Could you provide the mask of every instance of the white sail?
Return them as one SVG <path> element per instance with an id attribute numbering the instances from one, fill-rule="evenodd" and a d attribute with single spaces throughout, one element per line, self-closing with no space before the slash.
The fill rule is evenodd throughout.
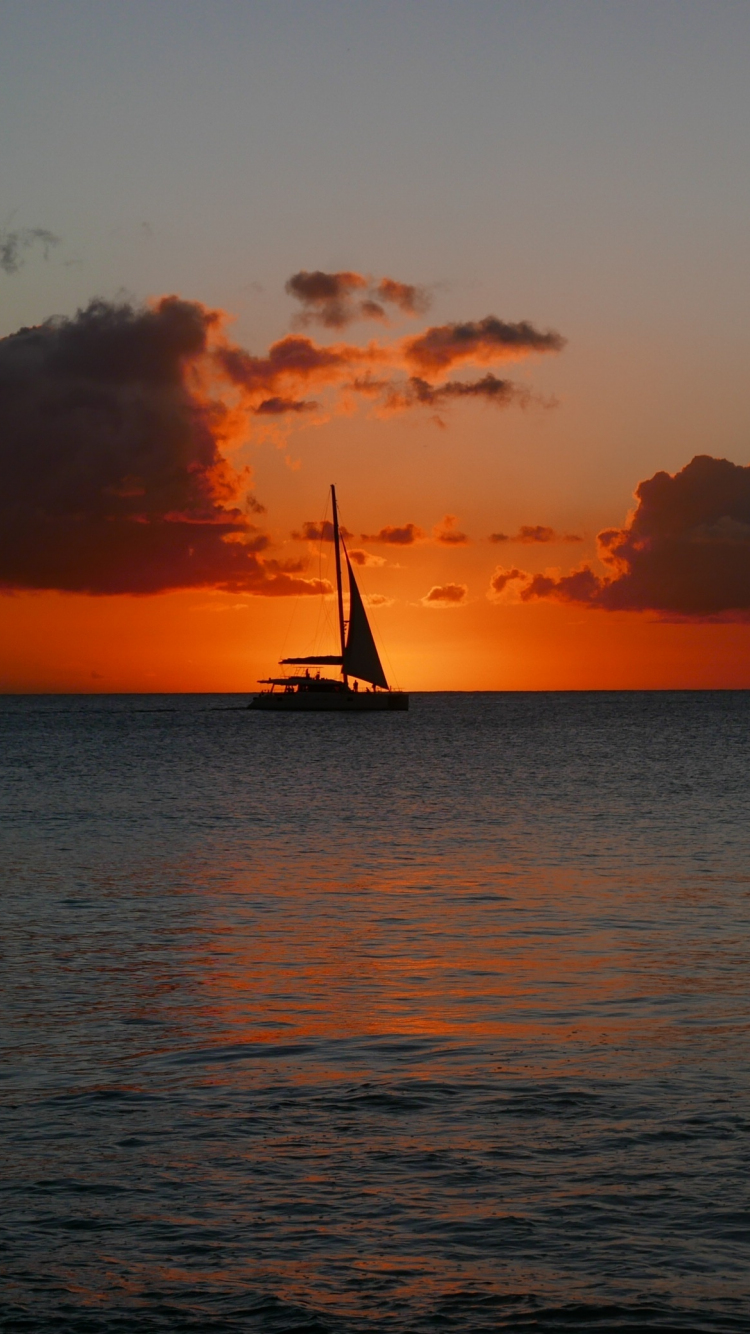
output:
<path id="1" fill-rule="evenodd" d="M 346 555 L 349 582 L 350 602 L 348 632 L 343 657 L 343 669 L 344 673 L 387 689 L 388 685 L 349 559 Z"/>

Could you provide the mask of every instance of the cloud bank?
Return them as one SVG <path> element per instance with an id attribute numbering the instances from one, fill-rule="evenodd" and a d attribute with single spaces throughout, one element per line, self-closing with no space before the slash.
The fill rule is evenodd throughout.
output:
<path id="1" fill-rule="evenodd" d="M 636 487 L 637 508 L 627 526 L 599 533 L 599 555 L 612 572 L 601 577 L 587 563 L 566 575 L 526 575 L 517 570 L 508 576 L 527 580 L 519 595 L 523 601 L 545 598 L 613 611 L 651 611 L 685 619 L 750 620 L 750 469 L 725 460 L 701 454 L 674 475 L 661 471 Z"/>
<path id="2" fill-rule="evenodd" d="M 490 316 L 476 324 L 429 327 L 418 339 L 322 344 L 301 333 L 288 334 L 257 355 L 229 340 L 225 316 L 196 302 L 168 295 L 145 307 L 96 299 L 71 318 L 55 318 L 0 340 L 0 588 L 41 588 L 92 593 L 154 593 L 170 589 L 209 586 L 269 596 L 319 592 L 320 581 L 303 577 L 306 562 L 273 560 L 268 537 L 255 523 L 260 507 L 248 496 L 249 470 L 237 472 L 227 460 L 231 450 L 280 426 L 350 412 L 353 396 L 382 412 L 405 411 L 473 398 L 504 405 L 523 396 L 511 383 L 488 373 L 478 380 L 431 381 L 410 372 L 416 362 L 442 367 L 456 360 L 480 363 L 525 351 L 555 350 L 563 344 L 558 335 L 538 334 L 530 324 L 508 325 Z M 335 302 L 367 299 L 413 314 L 425 307 L 424 290 L 386 277 L 375 281 L 357 274 L 297 274 L 290 281 L 297 296 L 332 329 L 341 323 Z M 52 233 L 36 230 L 3 234 L 0 261 L 11 272 L 31 244 L 54 244 Z M 426 536 L 415 524 L 386 527 L 367 540 L 406 546 Z M 438 540 L 455 544 L 459 539 L 449 525 Z"/>
<path id="3" fill-rule="evenodd" d="M 210 586 L 272 596 L 319 592 L 319 581 L 300 578 L 296 572 L 262 556 L 269 542 L 253 520 L 262 507 L 242 493 L 248 479 L 231 468 L 220 449 L 232 416 L 223 404 L 203 394 L 198 371 L 218 318 L 197 304 L 171 297 L 143 310 L 96 300 L 72 319 L 59 319 L 0 340 L 0 588 L 63 590 L 98 594 L 159 592 L 169 589 Z"/>

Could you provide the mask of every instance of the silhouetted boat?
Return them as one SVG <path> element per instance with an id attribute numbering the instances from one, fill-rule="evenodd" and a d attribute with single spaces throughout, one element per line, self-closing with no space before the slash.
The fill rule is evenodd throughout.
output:
<path id="1" fill-rule="evenodd" d="M 332 484 L 331 489 L 340 652 L 336 654 L 285 658 L 279 665 L 305 667 L 304 674 L 265 679 L 259 683 L 271 687 L 253 698 L 249 705 L 249 709 L 292 711 L 375 711 L 408 709 L 409 695 L 389 688 L 345 545 L 340 533 L 335 488 Z M 345 623 L 341 555 L 342 547 L 347 568 L 349 595 L 349 620 Z M 313 667 L 339 667 L 340 677 L 321 676 L 320 670 L 313 676 L 309 670 Z M 365 689 L 359 689 L 359 682 L 368 683 Z"/>

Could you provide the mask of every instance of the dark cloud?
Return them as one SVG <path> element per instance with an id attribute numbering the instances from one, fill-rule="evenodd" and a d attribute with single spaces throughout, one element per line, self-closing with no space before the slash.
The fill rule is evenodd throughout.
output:
<path id="1" fill-rule="evenodd" d="M 600 556 L 613 572 L 600 578 L 588 565 L 561 577 L 535 575 L 521 593 L 522 599 L 549 598 L 612 610 L 650 610 L 683 617 L 746 620 L 750 614 L 750 468 L 708 456 L 697 456 L 676 475 L 660 472 L 636 488 L 637 508 L 629 526 L 599 533 Z"/>
<path id="2" fill-rule="evenodd" d="M 466 545 L 471 541 L 468 536 L 456 528 L 457 516 L 447 513 L 440 522 L 433 528 L 433 535 L 436 541 L 442 544 L 451 546 Z"/>
<path id="3" fill-rule="evenodd" d="M 401 546 L 410 545 L 424 538 L 425 534 L 421 528 L 411 522 L 399 527 L 390 525 L 383 528 L 376 534 L 370 535 L 362 534 L 360 539 L 364 541 L 379 542 Z"/>
<path id="4" fill-rule="evenodd" d="M 45 259 L 49 258 L 49 249 L 59 244 L 60 238 L 44 228 L 23 228 L 12 230 L 0 230 L 0 269 L 10 275 L 17 273 L 25 262 L 28 252 L 37 245 L 41 248 Z"/>
<path id="5" fill-rule="evenodd" d="M 274 396 L 261 402 L 254 410 L 257 415 L 283 415 L 291 413 L 302 413 L 314 410 L 319 406 L 317 402 L 310 400 L 297 400 Z"/>
<path id="6" fill-rule="evenodd" d="M 500 379 L 489 373 L 478 381 L 449 381 L 441 385 L 434 385 L 419 377 L 410 377 L 404 385 L 392 385 L 387 401 L 389 406 L 407 408 L 415 405 L 440 406 L 453 399 L 472 399 L 483 400 L 499 406 L 504 406 L 515 400 L 526 401 L 529 396 L 528 392 L 509 381 Z"/>
<path id="7" fill-rule="evenodd" d="M 269 541 L 248 517 L 263 507 L 241 496 L 248 479 L 230 468 L 220 450 L 228 410 L 220 403 L 201 396 L 195 374 L 218 319 L 198 304 L 167 297 L 150 310 L 95 301 L 71 319 L 57 319 L 0 340 L 0 587 L 100 593 L 156 593 L 167 589 L 212 586 L 274 596 L 318 591 L 317 581 L 298 578 L 294 570 L 261 556 Z"/>
<path id="8" fill-rule="evenodd" d="M 470 382 L 456 381 L 449 381 L 445 384 L 434 387 L 429 402 L 439 402 L 454 398 L 470 398 L 483 399 L 501 406 L 514 400 L 526 399 L 529 392 L 515 385 L 510 381 L 497 378 L 491 372 L 479 380 Z"/>
<path id="9" fill-rule="evenodd" d="M 334 542 L 334 531 L 332 521 L 326 520 L 321 522 L 307 521 L 302 526 L 302 530 L 291 533 L 292 539 L 311 542 Z M 346 540 L 353 535 L 341 524 L 339 529 L 341 536 Z"/>
<path id="10" fill-rule="evenodd" d="M 348 555 L 351 562 L 357 566 L 366 567 L 379 567 L 386 564 L 385 558 L 377 556 L 363 549 L 353 548 L 355 549 L 348 549 Z"/>
<path id="11" fill-rule="evenodd" d="M 380 378 L 369 374 L 357 377 L 345 386 L 364 397 L 380 399 L 383 411 L 388 412 L 406 411 L 418 407 L 440 408 L 456 400 L 468 400 L 483 401 L 498 407 L 507 406 L 515 402 L 525 407 L 533 398 L 529 390 L 510 381 L 497 378 L 491 372 L 477 381 L 449 381 L 442 384 L 434 384 L 417 375 L 403 379 Z"/>
<path id="12" fill-rule="evenodd" d="M 309 272 L 303 270 L 291 276 L 284 289 L 303 305 L 303 311 L 296 321 L 304 325 L 318 323 L 328 328 L 340 329 L 357 320 L 372 319 L 383 321 L 387 318 L 385 306 L 394 306 L 405 314 L 414 315 L 427 309 L 431 300 L 426 288 L 399 282 L 388 277 L 377 280 L 352 271 L 345 271 L 330 273 L 318 270 Z"/>
<path id="13" fill-rule="evenodd" d="M 451 583 L 440 586 L 433 586 L 422 599 L 422 604 L 430 606 L 457 606 L 462 604 L 466 601 L 467 593 L 467 585 Z"/>
<path id="14" fill-rule="evenodd" d="M 509 591 L 508 586 L 517 580 L 526 585 L 531 577 L 527 572 L 517 568 L 505 568 L 498 565 L 491 576 L 490 585 L 487 595 L 491 601 L 507 601 L 505 594 Z"/>
<path id="15" fill-rule="evenodd" d="M 583 542 L 583 538 L 575 534 L 560 534 L 550 527 L 539 525 L 522 525 L 516 534 L 512 536 L 501 533 L 490 534 L 489 540 L 494 543 L 500 543 L 509 542 L 525 544 L 576 543 Z"/>
<path id="16" fill-rule="evenodd" d="M 71 319 L 53 319 L 0 340 L 0 587 L 49 588 L 97 593 L 149 593 L 171 588 L 215 586 L 274 596 L 317 591 L 319 583 L 301 578 L 301 565 L 274 562 L 265 555 L 270 541 L 250 519 L 263 508 L 246 496 L 249 475 L 236 473 L 225 458 L 229 445 L 242 445 L 263 419 L 292 423 L 318 407 L 311 391 L 321 395 L 326 412 L 351 412 L 352 392 L 375 398 L 382 412 L 474 398 L 501 403 L 519 395 L 513 386 L 488 374 L 478 381 L 432 384 L 418 375 L 397 385 L 392 376 L 404 373 L 404 342 L 371 341 L 365 348 L 341 343 L 326 347 L 301 334 L 287 335 L 258 356 L 228 341 L 221 313 L 171 295 L 146 308 L 95 300 Z M 360 274 L 295 274 L 298 291 L 317 311 L 338 298 L 376 300 Z M 376 286 L 377 304 L 417 310 L 422 300 L 419 289 L 382 278 Z M 426 536 L 415 524 L 386 527 L 369 540 L 405 546 Z M 26 232 L 5 235 L 4 263 L 13 267 Z M 36 228 L 30 243 L 52 243 L 52 236 Z M 438 540 L 458 543 L 456 531 Z"/>
<path id="17" fill-rule="evenodd" d="M 301 271 L 293 275 L 285 285 L 285 290 L 303 304 L 304 312 L 300 319 L 303 323 L 319 323 L 329 328 L 341 329 L 358 317 L 360 306 L 352 300 L 353 293 L 368 288 L 368 280 L 361 275 L 349 271 L 330 273 L 319 271 Z"/>
<path id="18" fill-rule="evenodd" d="M 508 323 L 491 315 L 478 322 L 453 323 L 430 328 L 416 337 L 405 341 L 404 350 L 407 361 L 425 370 L 443 370 L 460 361 L 484 362 L 535 352 L 558 352 L 565 344 L 565 339 L 555 331 L 541 332 L 527 321 Z"/>

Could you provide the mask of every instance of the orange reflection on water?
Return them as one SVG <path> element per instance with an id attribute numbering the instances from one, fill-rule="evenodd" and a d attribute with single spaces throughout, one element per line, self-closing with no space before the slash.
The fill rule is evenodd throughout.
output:
<path id="1" fill-rule="evenodd" d="M 674 1040 L 676 1019 L 659 1001 L 661 991 L 674 987 L 675 961 L 665 970 L 655 952 L 653 936 L 641 927 L 657 901 L 662 912 L 659 885 L 645 885 L 638 895 L 643 918 L 633 917 L 633 893 L 626 908 L 612 884 L 558 870 L 511 875 L 500 865 L 473 878 L 465 872 L 460 884 L 438 865 L 413 867 L 398 878 L 351 877 L 351 868 L 319 859 L 315 872 L 302 883 L 286 881 L 278 869 L 257 871 L 205 908 L 214 915 L 207 936 L 214 945 L 202 968 L 201 982 L 214 1018 L 215 1042 L 289 1043 L 300 1040 L 330 1041 L 380 1037 L 446 1039 L 453 1043 L 491 1040 L 656 1049 Z M 685 956 L 686 987 L 696 976 Z M 694 965 L 701 945 L 696 940 L 692 960 Z"/>

